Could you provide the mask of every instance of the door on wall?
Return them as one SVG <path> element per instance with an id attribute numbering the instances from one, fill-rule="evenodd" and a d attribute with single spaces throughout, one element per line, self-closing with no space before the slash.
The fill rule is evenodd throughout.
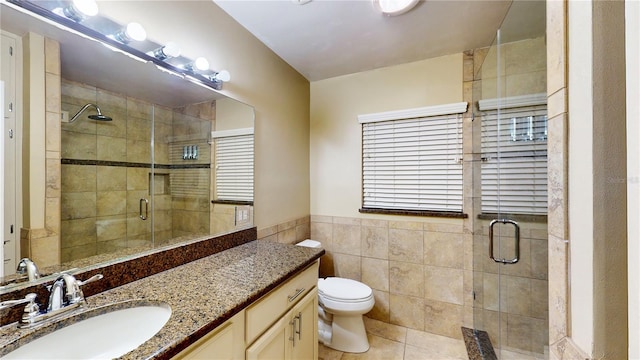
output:
<path id="1" fill-rule="evenodd" d="M 478 100 L 474 120 L 474 139 L 473 148 L 479 161 L 474 163 L 474 192 L 475 201 L 473 219 L 474 245 L 474 329 L 481 338 L 487 335 L 498 358 L 546 358 L 548 343 L 547 184 L 546 50 L 544 29 L 545 3 L 527 4 L 514 2 L 497 32 L 494 44 L 488 49 L 476 76 L 479 81 L 474 87 L 474 100 Z M 525 26 L 542 29 L 538 35 L 522 36 L 518 13 L 528 13 L 530 19 L 540 19 L 540 25 L 530 24 Z"/>
<path id="2" fill-rule="evenodd" d="M 17 151 L 16 106 L 16 58 L 17 54 L 16 37 L 2 32 L 0 44 L 0 54 L 1 75 L 0 80 L 4 81 L 4 93 L 2 106 L 4 110 L 2 135 L 3 157 L 0 161 L 4 169 L 3 184 L 4 199 L 3 206 L 3 216 L 2 239 L 3 243 L 2 250 L 3 267 L 0 273 L 5 275 L 14 274 L 19 250 L 19 235 L 17 203 L 17 163 L 16 159 Z"/>

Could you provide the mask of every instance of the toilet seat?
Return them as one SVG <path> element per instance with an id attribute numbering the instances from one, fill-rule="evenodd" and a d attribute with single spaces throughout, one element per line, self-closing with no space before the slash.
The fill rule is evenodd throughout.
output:
<path id="1" fill-rule="evenodd" d="M 318 291 L 320 295 L 327 299 L 340 302 L 346 302 L 350 303 L 365 302 L 371 299 L 373 293 L 370 287 L 360 282 L 349 279 L 334 277 L 329 277 L 327 278 L 318 280 Z"/>

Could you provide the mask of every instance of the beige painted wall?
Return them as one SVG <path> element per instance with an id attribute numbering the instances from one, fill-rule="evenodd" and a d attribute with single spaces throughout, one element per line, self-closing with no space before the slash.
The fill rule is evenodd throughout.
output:
<path id="1" fill-rule="evenodd" d="M 364 114 L 459 102 L 463 99 L 462 83 L 462 54 L 455 54 L 436 58 L 313 82 L 311 86 L 311 138 L 310 142 L 311 184 L 311 214 L 350 217 L 382 217 L 374 215 L 361 215 L 358 211 L 361 205 L 361 126 L 356 118 L 360 114 Z M 403 217 L 403 221 L 411 219 Z"/>
<path id="2" fill-rule="evenodd" d="M 212 69 L 218 70 L 225 69 L 231 73 L 231 81 L 224 84 L 223 93 L 255 107 L 256 165 L 255 204 L 255 222 L 259 229 L 309 215 L 309 82 L 212 2 L 203 0 L 199 1 L 99 1 L 101 14 L 117 16 L 120 22 L 137 21 L 144 25 L 150 39 L 160 43 L 175 41 L 181 44 L 183 55 L 192 58 L 203 56 L 208 59 Z"/>

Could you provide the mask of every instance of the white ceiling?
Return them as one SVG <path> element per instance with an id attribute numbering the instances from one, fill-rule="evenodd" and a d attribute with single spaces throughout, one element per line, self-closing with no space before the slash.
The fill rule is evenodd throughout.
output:
<path id="1" fill-rule="evenodd" d="M 465 50 L 489 46 L 493 42 L 496 32 L 511 4 L 510 0 L 491 1 L 477 0 L 456 1 L 452 0 L 421 0 L 415 8 L 404 15 L 393 17 L 384 16 L 375 10 L 371 0 L 314 0 L 301 6 L 297 0 L 214 0 L 214 2 L 294 68 L 309 80 L 313 81 L 460 52 Z M 540 32 L 540 26 L 532 26 L 531 22 L 540 20 L 538 16 L 531 16 L 531 10 L 542 4 L 542 32 L 544 32 L 544 1 L 517 1 L 517 3 L 532 3 L 513 20 L 519 28 L 528 30 L 517 36 L 533 37 L 529 30 Z"/>

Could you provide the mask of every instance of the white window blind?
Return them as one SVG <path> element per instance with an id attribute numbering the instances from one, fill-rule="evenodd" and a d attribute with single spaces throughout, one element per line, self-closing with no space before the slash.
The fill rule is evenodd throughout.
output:
<path id="1" fill-rule="evenodd" d="M 215 179 L 216 199 L 230 201 L 244 201 L 253 202 L 254 182 L 254 138 L 252 128 L 250 134 L 245 134 L 248 131 L 227 133 L 221 132 L 214 132 L 213 135 L 215 143 Z"/>
<path id="2" fill-rule="evenodd" d="M 363 200 L 363 209 L 370 209 L 462 212 L 462 140 L 462 120 L 459 114 L 431 116 L 407 119 L 367 122 L 362 122 Z"/>
<path id="3" fill-rule="evenodd" d="M 482 149 L 483 157 L 481 181 L 482 185 L 482 212 L 490 213 L 537 214 L 543 215 L 547 213 L 547 114 L 546 105 L 531 106 L 500 110 L 500 114 L 495 110 L 482 112 Z"/>

